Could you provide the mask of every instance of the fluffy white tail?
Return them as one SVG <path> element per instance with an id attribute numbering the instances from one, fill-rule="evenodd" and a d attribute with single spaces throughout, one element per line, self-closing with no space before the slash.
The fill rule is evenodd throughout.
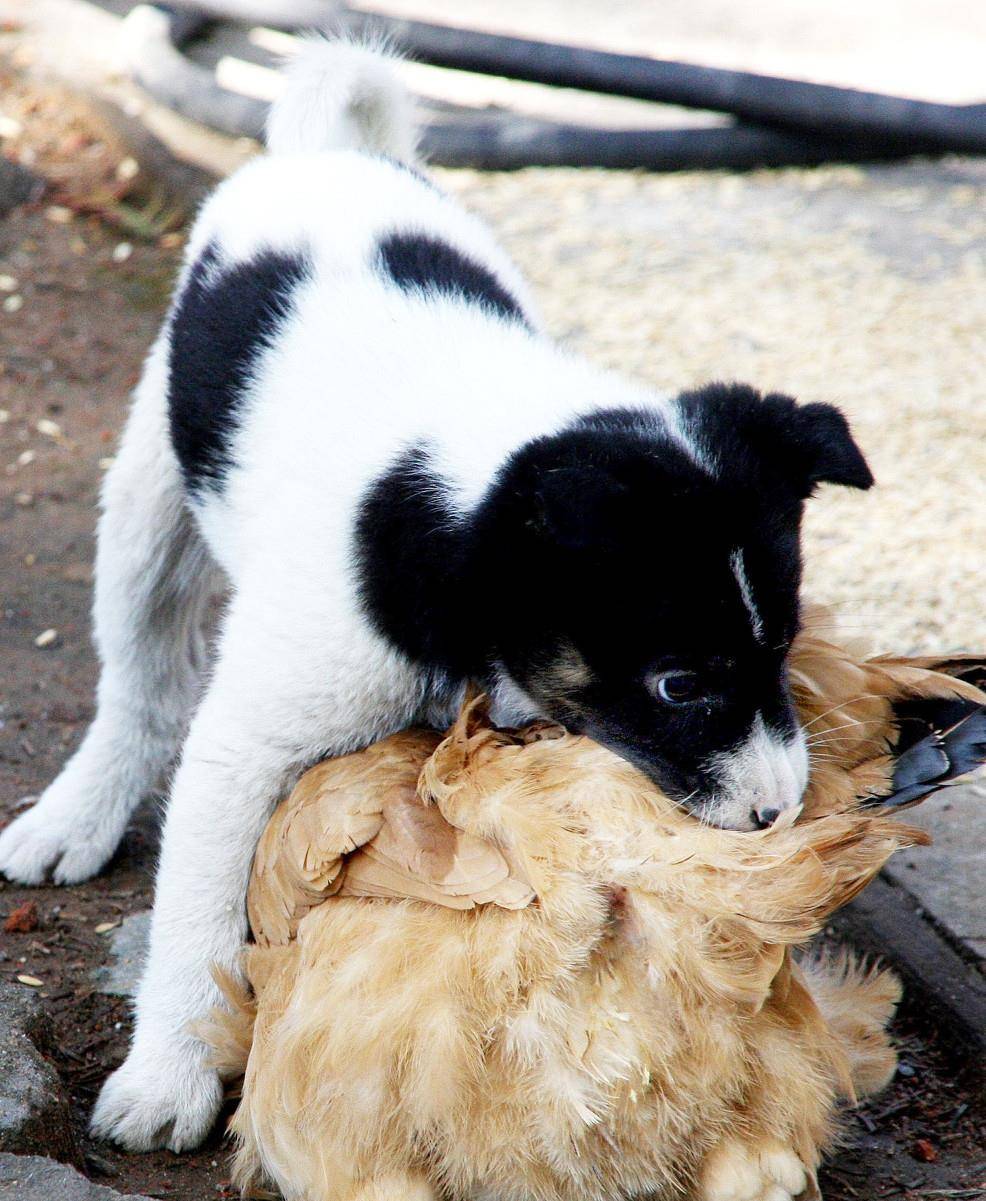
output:
<path id="1" fill-rule="evenodd" d="M 284 90 L 272 105 L 267 119 L 266 138 L 268 149 L 274 153 L 302 153 L 336 149 L 354 149 L 389 155 L 405 162 L 414 162 L 416 139 L 410 99 L 394 68 L 396 57 L 381 46 L 314 38 L 308 40 L 286 67 Z"/>

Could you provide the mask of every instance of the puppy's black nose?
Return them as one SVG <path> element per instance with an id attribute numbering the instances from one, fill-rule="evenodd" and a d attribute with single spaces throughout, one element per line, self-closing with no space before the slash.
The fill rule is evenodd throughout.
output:
<path id="1" fill-rule="evenodd" d="M 752 815 L 753 821 L 757 829 L 766 829 L 773 825 L 780 815 L 781 810 L 777 808 L 765 808 L 757 810 L 753 810 Z"/>

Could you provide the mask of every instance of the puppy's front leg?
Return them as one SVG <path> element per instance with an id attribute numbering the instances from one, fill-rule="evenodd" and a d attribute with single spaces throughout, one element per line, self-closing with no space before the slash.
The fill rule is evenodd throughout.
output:
<path id="1" fill-rule="evenodd" d="M 159 864 L 149 955 L 136 1003 L 136 1027 L 128 1059 L 105 1084 L 93 1114 L 92 1131 L 136 1151 L 165 1146 L 178 1151 L 197 1145 L 210 1129 L 222 1101 L 217 1073 L 205 1063 L 206 1050 L 188 1027 L 221 1000 L 209 971 L 215 963 L 234 970 L 246 933 L 245 895 L 251 861 L 259 836 L 292 771 L 310 754 L 305 727 L 324 730 L 318 698 L 295 692 L 287 697 L 254 661 L 247 672 L 222 663 L 193 723 L 171 793 Z"/>
<path id="2" fill-rule="evenodd" d="M 271 772 L 269 759 L 218 745 L 207 748 L 203 731 L 194 729 L 172 790 L 162 844 L 148 959 L 136 1002 L 136 1028 L 127 1061 L 106 1082 L 92 1116 L 92 1132 L 138 1152 L 165 1145 L 176 1152 L 196 1145 L 210 1129 L 223 1096 L 217 1073 L 205 1064 L 203 1045 L 186 1028 L 220 1000 L 209 973 L 212 963 L 233 966 L 246 933 L 243 900 L 252 853 L 277 790 L 281 771 Z"/>

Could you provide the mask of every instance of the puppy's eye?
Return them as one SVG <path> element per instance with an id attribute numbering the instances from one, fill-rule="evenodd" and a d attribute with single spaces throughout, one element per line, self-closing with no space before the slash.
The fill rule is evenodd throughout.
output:
<path id="1" fill-rule="evenodd" d="M 659 699 L 670 705 L 682 705 L 702 699 L 703 694 L 698 676 L 694 672 L 677 671 L 660 673 L 653 681 L 653 688 Z"/>

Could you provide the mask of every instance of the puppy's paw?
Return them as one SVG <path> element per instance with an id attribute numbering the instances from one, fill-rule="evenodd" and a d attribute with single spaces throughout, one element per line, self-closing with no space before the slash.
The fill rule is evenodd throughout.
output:
<path id="1" fill-rule="evenodd" d="M 731 1139 L 723 1142 L 709 1155 L 702 1171 L 697 1201 L 792 1201 L 796 1198 L 807 1201 L 818 1197 L 813 1175 L 790 1147 L 776 1140 L 767 1140 L 747 1146 Z"/>
<path id="2" fill-rule="evenodd" d="M 122 832 L 100 822 L 88 823 L 80 807 L 51 802 L 44 797 L 16 819 L 0 835 L 0 873 L 21 884 L 36 885 L 43 883 L 50 875 L 56 884 L 74 884 L 90 878 L 99 872 L 115 851 Z"/>
<path id="3" fill-rule="evenodd" d="M 163 1147 L 178 1153 L 196 1147 L 208 1134 L 220 1109 L 223 1094 L 218 1074 L 203 1064 L 201 1055 L 187 1047 L 179 1056 L 167 1056 L 135 1047 L 125 1062 L 104 1084 L 91 1118 L 91 1131 L 94 1136 L 115 1142 L 129 1151 L 148 1151 Z"/>

